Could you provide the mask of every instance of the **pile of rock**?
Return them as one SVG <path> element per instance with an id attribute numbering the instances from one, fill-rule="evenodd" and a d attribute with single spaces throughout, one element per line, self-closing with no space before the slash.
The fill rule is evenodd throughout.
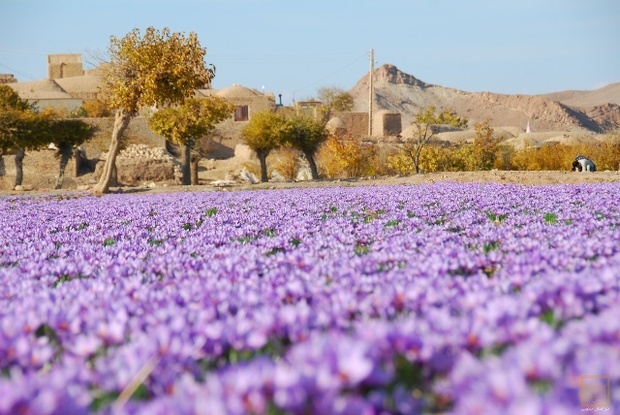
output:
<path id="1" fill-rule="evenodd" d="M 165 182 L 180 183 L 182 176 L 182 164 L 164 148 L 152 147 L 141 144 L 139 145 L 132 145 L 120 151 L 116 158 L 117 176 L 117 180 L 120 184 L 129 185 L 134 185 L 147 182 Z M 95 169 L 94 178 L 98 179 L 101 175 L 107 157 L 107 153 L 102 153 Z"/>

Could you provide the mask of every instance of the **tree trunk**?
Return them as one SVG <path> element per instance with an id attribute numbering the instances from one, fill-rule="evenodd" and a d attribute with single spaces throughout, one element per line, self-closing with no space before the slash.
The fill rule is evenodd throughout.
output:
<path id="1" fill-rule="evenodd" d="M 266 183 L 264 182 L 268 182 L 268 176 L 266 159 L 268 155 L 268 152 L 262 151 L 257 151 L 257 157 L 259 158 L 261 169 L 261 182 Z"/>
<path id="2" fill-rule="evenodd" d="M 20 149 L 15 149 L 15 165 L 16 169 L 15 186 L 19 186 L 22 185 L 23 177 L 23 160 L 25 156 L 25 149 L 23 148 L 18 148 Z"/>
<path id="3" fill-rule="evenodd" d="M 188 143 L 182 146 L 182 185 L 188 185 L 192 184 L 191 181 L 191 145 Z"/>
<path id="4" fill-rule="evenodd" d="M 415 173 L 418 174 L 420 173 L 419 164 L 420 166 L 420 161 L 422 146 L 420 143 L 416 149 L 416 151 L 415 156 L 413 162 L 414 160 Z"/>
<path id="5" fill-rule="evenodd" d="M 199 166 L 199 158 L 197 158 L 191 160 L 191 181 L 192 185 L 198 185 L 199 183 L 199 178 L 198 174 Z"/>
<path id="6" fill-rule="evenodd" d="M 305 155 L 310 167 L 312 178 L 314 180 L 318 180 L 319 176 L 317 167 L 316 163 L 314 159 L 313 153 L 306 153 Z"/>
<path id="7" fill-rule="evenodd" d="M 104 166 L 103 171 L 98 183 L 92 189 L 93 193 L 100 194 L 108 193 L 115 171 L 115 165 L 116 157 L 119 151 L 122 138 L 124 132 L 128 126 L 131 119 L 131 114 L 127 113 L 123 110 L 117 110 L 116 112 L 114 126 L 110 145 L 106 161 Z"/>
<path id="8" fill-rule="evenodd" d="M 4 176 L 6 171 L 5 168 L 5 163 L 2 150 L 0 150 L 0 176 Z"/>
<path id="9" fill-rule="evenodd" d="M 86 171 L 90 171 L 88 164 L 88 160 L 86 156 L 84 151 L 79 147 L 73 150 L 73 156 L 75 163 L 75 168 L 74 177 L 78 177 Z"/>
<path id="10" fill-rule="evenodd" d="M 62 144 L 64 145 L 59 145 L 58 149 L 60 158 L 59 165 L 59 171 L 55 185 L 55 189 L 61 189 L 64 177 L 65 170 L 70 158 L 72 154 L 72 149 L 70 145 Z"/>

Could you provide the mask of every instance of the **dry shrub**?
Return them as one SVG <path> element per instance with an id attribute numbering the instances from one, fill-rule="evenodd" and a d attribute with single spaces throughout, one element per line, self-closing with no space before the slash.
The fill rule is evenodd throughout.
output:
<path id="1" fill-rule="evenodd" d="M 454 153 L 457 147 L 447 147 L 436 144 L 423 147 L 420 154 L 420 172 L 427 173 L 443 171 L 452 171 L 458 168 L 454 168 Z"/>
<path id="2" fill-rule="evenodd" d="M 459 171 L 468 170 L 466 159 L 470 158 L 471 146 L 466 146 L 448 147 L 438 144 L 430 144 L 423 147 L 420 154 L 420 171 L 428 173 L 443 171 Z M 402 149 L 388 159 L 388 166 L 394 173 L 406 175 L 415 173 L 415 167 L 411 157 L 407 152 Z"/>
<path id="3" fill-rule="evenodd" d="M 428 173 L 432 172 L 447 171 L 458 171 L 469 170 L 466 159 L 470 158 L 471 146 L 446 147 L 440 144 L 430 144 L 423 147 L 420 154 L 420 171 Z M 401 149 L 398 153 L 388 158 L 389 167 L 397 174 L 411 174 L 415 172 L 415 167 L 410 155 Z"/>
<path id="4" fill-rule="evenodd" d="M 606 136 L 599 142 L 577 145 L 565 145 L 561 144 L 549 145 L 533 148 L 529 148 L 519 151 L 515 151 L 512 155 L 510 163 L 512 169 L 533 171 L 538 170 L 571 170 L 573 161 L 577 155 L 584 155 L 593 161 L 596 165 L 599 171 L 620 169 L 620 140 L 613 139 L 613 136 Z"/>
<path id="5" fill-rule="evenodd" d="M 601 141 L 601 142 L 598 146 L 599 153 L 593 159 L 599 170 L 615 170 L 620 171 L 620 131 L 615 133 L 607 134 Z"/>
<path id="6" fill-rule="evenodd" d="M 300 156 L 298 151 L 289 147 L 283 147 L 272 152 L 268 157 L 270 159 L 268 163 L 272 165 L 272 171 L 276 171 L 287 180 L 292 180 L 296 178 L 300 165 Z"/>
<path id="7" fill-rule="evenodd" d="M 299 155 L 296 150 L 288 148 L 281 148 L 271 152 L 267 157 L 267 165 L 268 177 L 280 176 L 286 180 L 291 180 L 295 179 L 299 168 Z M 242 168 L 246 170 L 257 178 L 261 178 L 261 168 L 259 160 L 255 157 L 250 160 L 242 164 Z"/>
<path id="8" fill-rule="evenodd" d="M 513 146 L 505 145 L 500 145 L 497 150 L 495 162 L 493 168 L 501 170 L 511 170 L 512 166 L 511 161 L 516 151 Z"/>
<path id="9" fill-rule="evenodd" d="M 423 147 L 420 157 L 420 169 L 424 172 L 455 171 L 470 171 L 487 170 L 491 168 L 506 170 L 525 170 L 529 171 L 556 170 L 564 171 L 571 170 L 573 161 L 577 155 L 584 155 L 590 159 L 596 164 L 599 171 L 610 170 L 620 170 L 620 134 L 610 134 L 595 142 L 579 145 L 549 144 L 538 147 L 529 147 L 522 150 L 517 150 L 509 146 L 495 145 L 490 149 L 481 148 L 475 144 L 462 144 L 448 147 L 437 144 L 430 144 Z M 410 157 L 401 150 L 387 158 L 387 166 L 393 174 L 412 174 L 415 170 Z"/>
<path id="10" fill-rule="evenodd" d="M 242 168 L 246 170 L 250 173 L 252 174 L 259 179 L 260 179 L 261 175 L 261 167 L 259 162 L 258 159 L 253 159 L 242 164 Z M 268 174 L 272 173 L 271 172 L 269 168 L 269 163 L 267 164 L 268 170 Z"/>
<path id="11" fill-rule="evenodd" d="M 83 103 L 82 107 L 88 117 L 96 118 L 103 117 L 109 117 L 113 115 L 111 110 L 109 108 L 104 102 L 97 100 L 88 100 Z"/>
<path id="12" fill-rule="evenodd" d="M 494 133 L 494 129 L 488 125 L 490 121 L 486 120 L 475 125 L 476 135 L 472 144 L 463 142 L 452 147 L 429 148 L 427 152 L 427 156 L 429 167 L 428 171 L 478 171 L 489 170 L 502 164 L 504 157 L 503 153 L 504 149 L 500 145 L 502 138 Z"/>
<path id="13" fill-rule="evenodd" d="M 409 175 L 415 173 L 415 168 L 413 162 L 409 156 L 405 154 L 401 151 L 400 151 L 395 154 L 388 157 L 387 161 L 389 169 L 396 174 L 403 175 Z"/>
<path id="14" fill-rule="evenodd" d="M 344 151 L 344 146 L 339 139 L 334 136 L 330 136 L 321 146 L 317 152 L 316 157 L 316 161 L 321 175 L 331 178 L 339 177 L 342 173 L 344 169 L 344 163 L 341 155 Z"/>
<path id="15" fill-rule="evenodd" d="M 424 171 L 428 172 L 449 171 L 458 171 L 467 170 L 467 165 L 466 160 L 468 159 L 471 147 L 466 145 L 457 147 L 447 147 L 439 145 L 432 145 L 423 149 L 421 155 L 421 165 Z"/>
<path id="16" fill-rule="evenodd" d="M 320 174 L 329 178 L 353 177 L 368 176 L 376 174 L 377 168 L 377 145 L 373 143 L 367 143 L 347 137 L 330 136 L 321 146 L 316 155 L 316 159 Z"/>
<path id="17" fill-rule="evenodd" d="M 382 143 L 380 144 L 376 144 L 376 154 L 373 160 L 374 170 L 374 174 L 381 176 L 389 175 L 398 174 L 390 165 L 390 159 L 398 154 L 398 148 L 394 144 L 386 143 Z"/>

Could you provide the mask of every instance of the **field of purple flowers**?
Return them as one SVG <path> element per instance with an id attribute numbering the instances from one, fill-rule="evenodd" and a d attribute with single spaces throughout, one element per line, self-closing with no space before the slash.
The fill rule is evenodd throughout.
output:
<path id="1" fill-rule="evenodd" d="M 78 194 L 0 198 L 0 414 L 405 414 L 428 413 L 489 414 L 567 414 L 599 410 L 620 414 L 620 184 L 532 186 L 445 183 L 413 186 L 392 186 L 93 196 Z"/>

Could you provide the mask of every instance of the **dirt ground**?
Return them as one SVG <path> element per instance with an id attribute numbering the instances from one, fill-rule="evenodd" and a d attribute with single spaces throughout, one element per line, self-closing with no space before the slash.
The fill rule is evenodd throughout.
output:
<path id="1" fill-rule="evenodd" d="M 246 190 L 310 187 L 328 187 L 339 186 L 420 184 L 444 181 L 459 182 L 493 182 L 526 185 L 569 184 L 605 182 L 620 182 L 620 171 L 575 172 L 571 171 L 505 171 L 447 172 L 429 173 L 406 176 L 397 176 L 367 177 L 335 180 L 327 179 L 316 181 L 274 181 L 254 184 L 244 181 L 231 179 L 239 176 L 239 171 L 248 160 L 249 154 L 240 154 L 228 159 L 201 159 L 198 171 L 199 185 L 187 186 L 177 185 L 173 182 L 144 182 L 136 186 L 113 187 L 111 192 L 126 193 L 136 192 L 147 193 L 201 191 Z M 24 160 L 23 189 L 14 191 L 15 176 L 14 157 L 7 154 L 0 163 L 0 195 L 18 195 L 73 192 L 78 191 L 87 191 L 97 182 L 91 173 L 76 175 L 75 161 L 71 159 L 66 169 L 62 189 L 54 190 L 58 167 L 58 160 L 53 156 L 53 152 L 45 151 L 29 152 Z"/>
<path id="2" fill-rule="evenodd" d="M 138 186 L 111 187 L 111 193 L 149 193 L 247 190 L 297 188 L 330 187 L 338 186 L 345 187 L 364 185 L 392 185 L 433 183 L 442 181 L 459 182 L 488 182 L 507 183 L 523 185 L 536 185 L 620 182 L 620 172 L 614 171 L 591 172 L 549 171 L 491 171 L 469 172 L 446 172 L 421 174 L 408 176 L 382 177 L 368 177 L 333 180 L 327 179 L 316 181 L 286 181 L 251 184 L 246 182 L 236 182 L 228 180 L 214 180 L 213 170 L 202 170 L 199 175 L 200 185 L 183 186 L 166 183 L 150 183 Z M 75 191 L 86 191 L 93 182 L 92 177 L 85 175 L 71 180 L 71 185 L 59 190 L 54 190 L 50 184 L 49 178 L 39 181 L 31 177 L 27 182 L 26 190 L 0 190 L 0 195 L 26 195 L 30 194 L 63 193 Z"/>
<path id="3" fill-rule="evenodd" d="M 241 183 L 223 187 L 232 190 L 270 189 L 328 187 L 338 186 L 343 187 L 363 185 L 371 186 L 382 185 L 424 184 L 446 181 L 455 182 L 487 182 L 508 183 L 524 185 L 571 184 L 588 183 L 603 183 L 620 182 L 620 172 L 600 172 L 586 173 L 562 171 L 539 171 L 535 172 L 513 171 L 481 171 L 479 172 L 454 172 L 432 173 L 398 177 L 368 177 L 348 179 L 287 182 L 273 182 L 252 184 L 246 183 Z M 202 191 L 221 188 L 213 185 L 202 185 L 198 186 L 189 186 L 189 191 Z M 155 192 L 160 191 L 185 191 L 184 186 L 156 188 L 149 190 Z"/>

